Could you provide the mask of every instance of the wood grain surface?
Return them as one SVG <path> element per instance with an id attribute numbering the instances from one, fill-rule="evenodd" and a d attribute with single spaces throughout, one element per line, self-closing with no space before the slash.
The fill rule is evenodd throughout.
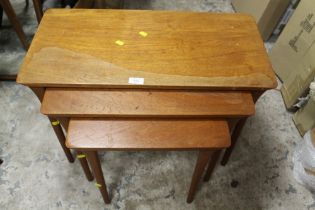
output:
<path id="1" fill-rule="evenodd" d="M 71 119 L 68 130 L 66 144 L 68 148 L 84 150 L 94 150 L 98 149 L 113 150 L 143 150 L 176 149 L 199 149 L 222 148 L 227 148 L 230 144 L 230 139 L 228 126 L 225 120 L 138 120 L 122 120 L 90 119 L 82 118 L 80 119 Z"/>
<path id="2" fill-rule="evenodd" d="M 240 14 L 228 14 L 133 10 L 93 10 L 75 9 L 71 10 L 57 9 L 51 9 L 45 13 L 18 75 L 17 82 L 28 86 L 45 87 L 85 87 L 108 88 L 155 88 L 178 89 L 208 89 L 253 90 L 275 88 L 276 80 L 254 20 L 251 16 Z M 132 78 L 143 78 L 143 84 L 131 84 L 128 79 Z M 141 31 L 147 32 L 146 38 L 140 35 Z M 123 41 L 123 45 L 116 44 L 117 40 Z"/>
<path id="3" fill-rule="evenodd" d="M 254 104 L 250 93 L 246 92 L 229 91 L 205 92 L 186 91 L 138 90 L 119 90 L 111 89 L 107 90 L 99 89 L 90 89 L 86 88 L 82 89 L 66 88 L 68 89 L 47 88 L 42 103 L 41 112 L 46 115 L 60 117 L 182 117 L 196 117 L 200 118 L 213 117 L 243 117 L 253 115 L 255 111 Z"/>

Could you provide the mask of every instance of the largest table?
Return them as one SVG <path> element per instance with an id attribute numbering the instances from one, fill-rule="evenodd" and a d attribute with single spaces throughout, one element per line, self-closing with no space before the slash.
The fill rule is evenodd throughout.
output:
<path id="1" fill-rule="evenodd" d="M 70 87 L 91 88 L 101 88 L 136 89 L 140 88 L 144 90 L 159 89 L 175 89 L 181 91 L 223 91 L 227 90 L 251 92 L 255 101 L 266 90 L 276 87 L 276 79 L 257 28 L 255 21 L 251 16 L 240 14 L 222 14 L 162 11 L 110 10 L 74 10 L 52 9 L 46 12 L 41 22 L 18 75 L 17 82 L 31 87 L 41 99 L 46 87 L 54 87 L 66 89 Z M 232 138 L 232 149 L 245 122 L 245 118 L 236 125 Z M 61 128 L 54 127 L 56 132 L 61 136 Z"/>
<path id="2" fill-rule="evenodd" d="M 215 89 L 262 90 L 274 88 L 276 84 L 276 80 L 254 20 L 251 16 L 239 14 L 221 14 L 161 11 L 109 10 L 62 10 L 54 9 L 46 12 L 33 40 L 17 78 L 17 82 L 23 84 L 34 87 L 89 87 L 106 88 L 110 87 L 121 88 L 145 88 L 198 89 L 214 90 Z M 143 78 L 143 84 L 130 84 L 129 77 Z M 141 36 L 138 32 L 145 32 L 147 36 Z M 121 41 L 120 44 L 115 44 L 117 40 Z"/>

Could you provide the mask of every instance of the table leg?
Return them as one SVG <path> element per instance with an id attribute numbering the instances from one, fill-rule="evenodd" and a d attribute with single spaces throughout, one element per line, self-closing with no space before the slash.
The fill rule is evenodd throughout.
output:
<path id="1" fill-rule="evenodd" d="M 66 129 L 64 130 L 68 130 L 69 118 L 61 118 L 58 120 L 51 117 L 48 117 L 51 123 L 56 135 L 63 150 L 67 158 L 70 163 L 74 162 L 74 159 L 71 153 L 70 149 L 67 148 L 65 144 L 65 135 L 62 129 L 61 124 Z M 84 155 L 81 151 L 77 151 L 77 156 L 80 162 L 82 168 L 88 181 L 92 181 L 94 178 L 92 174 L 88 165 L 88 163 L 85 157 L 82 156 Z M 36 95 L 41 102 L 42 100 L 45 92 L 45 88 L 31 88 L 32 90 Z"/>
<path id="2" fill-rule="evenodd" d="M 18 36 L 23 46 L 26 50 L 28 49 L 29 45 L 27 41 L 26 36 L 19 21 L 18 20 L 13 8 L 9 0 L 1 0 L 0 3 L 1 6 L 6 14 Z"/>
<path id="3" fill-rule="evenodd" d="M 45 88 L 35 87 L 31 87 L 30 89 L 32 90 L 39 100 L 41 103 L 42 101 L 44 96 L 45 90 Z"/>
<path id="4" fill-rule="evenodd" d="M 99 189 L 102 195 L 103 199 L 106 204 L 108 204 L 110 203 L 110 199 L 108 194 L 105 182 L 104 177 L 102 170 L 100 161 L 98 157 L 98 155 L 96 151 L 86 151 L 84 152 L 87 156 L 87 158 L 89 162 L 94 175 L 97 183 L 96 184 L 96 185 Z"/>
<path id="5" fill-rule="evenodd" d="M 54 131 L 58 139 L 61 146 L 64 151 L 67 158 L 70 163 L 74 162 L 74 159 L 71 153 L 70 149 L 68 149 L 65 145 L 65 136 L 63 132 L 62 128 L 58 120 L 55 119 L 51 117 L 48 117 L 52 125 Z M 45 88 L 32 87 L 31 90 L 33 91 L 40 101 L 40 103 L 43 99 L 45 91 Z"/>
<path id="6" fill-rule="evenodd" d="M 236 144 L 237 141 L 246 122 L 247 118 L 243 118 L 239 120 L 239 121 L 236 125 L 233 131 L 231 138 L 231 146 L 225 150 L 224 156 L 223 157 L 221 161 L 221 165 L 226 165 Z"/>
<path id="7" fill-rule="evenodd" d="M 38 24 L 39 24 L 42 18 L 43 14 L 42 8 L 42 4 L 41 0 L 33 0 L 33 4 L 37 20 Z"/>
<path id="8" fill-rule="evenodd" d="M 71 153 L 70 149 L 67 148 L 65 144 L 65 136 L 63 132 L 62 128 L 59 121 L 58 120 L 51 117 L 48 117 L 51 123 L 55 133 L 64 152 L 67 158 L 70 163 L 74 162 L 74 159 Z"/>
<path id="9" fill-rule="evenodd" d="M 211 157 L 210 161 L 209 162 L 208 167 L 205 174 L 204 179 L 205 182 L 209 181 L 209 180 L 214 169 L 219 158 L 220 158 L 221 150 L 216 150 Z"/>
<path id="10" fill-rule="evenodd" d="M 17 74 L 16 76 L 16 74 L 8 75 L 4 75 L 0 74 L 0 81 L 16 81 Z M 1 24 L 0 26 L 1 28 Z"/>
<path id="11" fill-rule="evenodd" d="M 234 148 L 239 137 L 246 122 L 247 118 L 243 118 L 239 120 L 239 121 L 236 125 L 233 131 L 231 138 L 231 146 L 225 150 L 224 156 L 223 157 L 221 161 L 221 165 L 226 165 L 229 159 Z M 265 91 L 266 90 L 261 90 L 263 91 L 254 91 L 251 93 L 253 98 L 254 103 L 258 102 L 257 101 L 260 97 Z"/>
<path id="12" fill-rule="evenodd" d="M 88 181 L 93 181 L 94 179 L 94 178 L 91 172 L 87 161 L 86 156 L 82 151 L 77 151 L 76 153 L 79 160 L 81 166 Z M 60 122 L 60 123 L 66 132 L 68 129 L 68 127 L 70 119 L 66 117 L 58 118 L 58 119 Z"/>
<path id="13" fill-rule="evenodd" d="M 70 119 L 66 117 L 58 117 L 58 119 L 60 122 L 62 126 L 65 130 L 66 132 L 68 129 Z"/>
<path id="14" fill-rule="evenodd" d="M 202 176 L 206 166 L 209 161 L 211 156 L 212 156 L 213 151 L 207 150 L 206 151 L 202 150 L 203 151 L 199 151 L 199 153 L 195 168 L 193 174 L 190 187 L 187 198 L 187 203 L 191 203 L 193 201 L 195 193 Z"/>
<path id="15" fill-rule="evenodd" d="M 92 174 L 88 165 L 87 158 L 86 160 L 86 155 L 81 151 L 77 151 L 77 158 L 78 158 L 83 169 L 85 175 L 88 181 L 93 181 L 94 178 Z"/>
<path id="16" fill-rule="evenodd" d="M 2 25 L 3 11 L 3 9 L 0 3 L 0 28 Z"/>

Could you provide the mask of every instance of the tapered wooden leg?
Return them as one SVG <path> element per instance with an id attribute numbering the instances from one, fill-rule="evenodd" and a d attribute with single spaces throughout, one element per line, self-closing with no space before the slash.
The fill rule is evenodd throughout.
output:
<path id="1" fill-rule="evenodd" d="M 33 0 L 33 4 L 36 16 L 38 23 L 39 24 L 42 18 L 43 14 L 42 8 L 42 4 L 41 0 Z"/>
<path id="2" fill-rule="evenodd" d="M 215 151 L 214 151 L 212 156 L 211 157 L 209 162 L 208 167 L 205 174 L 204 179 L 205 182 L 209 181 L 210 178 L 213 171 L 220 156 L 221 152 L 221 150 L 217 150 Z"/>
<path id="3" fill-rule="evenodd" d="M 51 117 L 48 117 L 50 121 L 54 131 L 65 154 L 67 158 L 70 163 L 74 162 L 74 159 L 71 153 L 70 149 L 67 148 L 65 144 L 65 134 L 64 134 L 61 126 L 59 121 Z M 41 103 L 42 101 L 44 96 L 45 90 L 45 88 L 39 88 L 31 87 L 31 89 L 38 98 Z"/>
<path id="4" fill-rule="evenodd" d="M 231 137 L 231 146 L 227 149 L 226 150 L 223 157 L 221 161 L 221 165 L 226 165 L 236 144 L 237 141 L 246 122 L 247 118 L 243 118 L 239 120 L 239 121 L 235 126 L 234 130 Z M 266 90 L 260 90 L 258 91 L 252 91 L 251 94 L 254 102 L 256 105 L 256 103 L 260 97 L 265 91 Z"/>
<path id="5" fill-rule="evenodd" d="M 40 103 L 42 102 L 45 92 L 45 88 L 39 87 L 30 87 L 30 88 L 37 97 L 39 99 Z"/>
<path id="6" fill-rule="evenodd" d="M 4 75 L 0 74 L 0 81 L 16 81 L 16 79 L 17 75 L 11 74 L 13 75 Z"/>
<path id="7" fill-rule="evenodd" d="M 3 11 L 3 9 L 0 3 L 0 28 L 2 25 Z"/>
<path id="8" fill-rule="evenodd" d="M 206 151 L 200 151 L 198 157 L 197 161 L 192 178 L 190 187 L 187 198 L 187 203 L 191 203 L 193 201 L 195 193 L 202 176 L 206 166 L 213 152 L 213 151 L 208 150 Z"/>
<path id="9" fill-rule="evenodd" d="M 79 159 L 81 166 L 88 181 L 93 181 L 94 179 L 87 161 L 86 156 L 82 151 L 77 151 L 77 158 Z M 58 118 L 61 124 L 65 130 L 68 130 L 69 120 L 69 118 Z"/>
<path id="10" fill-rule="evenodd" d="M 246 122 L 247 118 L 243 118 L 239 120 L 239 121 L 236 125 L 232 134 L 231 139 L 231 146 L 225 150 L 224 156 L 223 157 L 221 161 L 221 165 L 225 166 L 228 161 L 234 148 L 239 137 L 244 126 Z"/>
<path id="11" fill-rule="evenodd" d="M 69 122 L 70 122 L 70 118 L 64 117 L 58 117 L 59 122 L 60 120 L 61 125 L 64 129 L 66 132 L 68 130 Z"/>
<path id="12" fill-rule="evenodd" d="M 7 16 L 11 23 L 19 38 L 24 48 L 27 50 L 29 46 L 29 44 L 27 41 L 25 34 L 19 21 L 18 20 L 13 8 L 9 0 L 1 0 L 0 3 L 4 11 L 7 15 Z"/>
<path id="13" fill-rule="evenodd" d="M 51 117 L 48 117 L 51 123 L 55 133 L 64 152 L 69 162 L 74 162 L 74 159 L 71 153 L 70 149 L 67 148 L 65 144 L 65 136 L 62 129 L 59 121 Z"/>
<path id="14" fill-rule="evenodd" d="M 108 204 L 110 203 L 110 199 L 108 194 L 105 182 L 104 177 L 101 166 L 100 161 L 98 157 L 98 155 L 96 151 L 86 151 L 84 152 L 87 156 L 87 158 L 89 162 L 94 175 L 97 183 L 96 184 L 96 185 L 99 189 L 102 195 L 103 199 L 106 204 Z"/>
<path id="15" fill-rule="evenodd" d="M 91 172 L 87 161 L 86 156 L 83 152 L 79 151 L 77 151 L 77 157 L 79 160 L 85 175 L 88 181 L 92 181 L 94 178 Z"/>

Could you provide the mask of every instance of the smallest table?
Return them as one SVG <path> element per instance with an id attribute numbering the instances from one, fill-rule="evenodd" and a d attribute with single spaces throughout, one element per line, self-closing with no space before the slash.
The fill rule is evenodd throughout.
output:
<path id="1" fill-rule="evenodd" d="M 199 154 L 192 178 L 187 200 L 188 203 L 192 202 L 199 182 L 204 171 L 213 153 L 213 151 L 229 147 L 231 142 L 230 141 L 229 131 L 227 122 L 223 120 L 197 120 L 161 119 L 157 120 L 135 119 L 92 119 L 82 118 L 80 119 L 72 119 L 70 120 L 66 142 L 67 147 L 81 151 L 86 154 L 88 160 L 97 182 L 95 186 L 99 187 L 105 203 L 110 203 L 110 199 L 108 195 L 104 178 L 97 152 L 101 150 L 198 150 Z M 209 165 L 210 168 L 214 166 Z M 214 164 L 211 160 L 211 164 Z"/>

